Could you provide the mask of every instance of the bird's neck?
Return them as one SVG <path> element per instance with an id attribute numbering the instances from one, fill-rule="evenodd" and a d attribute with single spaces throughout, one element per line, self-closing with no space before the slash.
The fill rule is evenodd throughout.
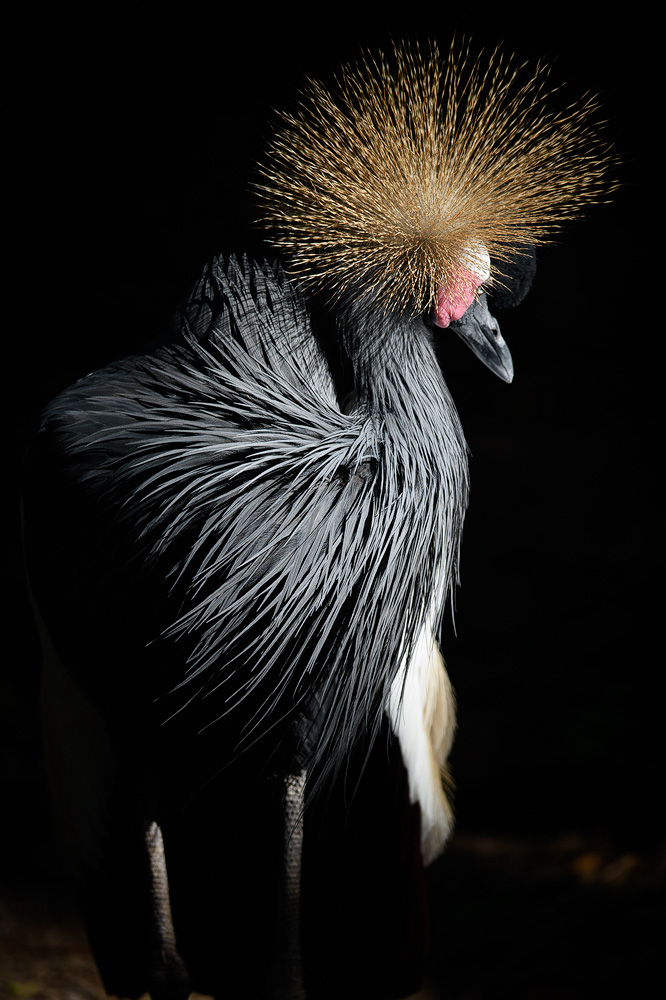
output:
<path id="1" fill-rule="evenodd" d="M 431 409 L 445 396 L 450 400 L 436 357 L 430 334 L 420 317 L 412 318 L 371 315 L 344 319 L 342 329 L 346 347 L 353 369 L 354 393 L 357 404 L 382 415 L 402 413 L 411 418 L 419 416 L 425 406 Z"/>
<path id="2" fill-rule="evenodd" d="M 456 575 L 461 531 L 468 493 L 467 448 L 459 418 L 441 371 L 430 332 L 418 316 L 412 320 L 403 317 L 348 326 L 345 333 L 355 380 L 355 405 L 363 423 L 365 438 L 380 466 L 379 486 L 382 503 L 389 509 L 394 502 L 400 501 L 402 514 L 411 526 L 408 545 L 416 545 L 418 572 L 430 577 L 431 593 L 428 614 L 436 622 Z"/>

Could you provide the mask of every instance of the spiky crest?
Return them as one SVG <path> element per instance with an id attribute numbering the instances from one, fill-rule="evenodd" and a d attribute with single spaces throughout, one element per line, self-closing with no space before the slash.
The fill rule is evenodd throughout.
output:
<path id="1" fill-rule="evenodd" d="M 320 82 L 310 81 L 295 112 L 283 114 L 270 144 L 257 189 L 263 205 L 262 222 L 271 230 L 273 243 L 287 254 L 290 269 L 308 288 L 324 288 L 335 298 L 371 291 L 386 307 L 419 311 L 434 304 L 438 288 L 453 281 L 470 248 L 485 246 L 494 260 L 493 278 L 501 280 L 501 260 L 518 245 L 542 243 L 566 220 L 579 214 L 582 206 L 600 199 L 608 186 L 604 179 L 610 156 L 593 121 L 599 103 L 591 95 L 558 111 L 548 107 L 555 90 L 549 83 L 549 67 L 538 63 L 532 72 L 499 49 L 473 58 L 469 45 L 453 46 L 444 64 L 435 44 L 427 55 L 407 44 L 394 46 L 393 67 L 385 55 L 365 53 L 357 64 L 345 67 L 330 92 Z"/>

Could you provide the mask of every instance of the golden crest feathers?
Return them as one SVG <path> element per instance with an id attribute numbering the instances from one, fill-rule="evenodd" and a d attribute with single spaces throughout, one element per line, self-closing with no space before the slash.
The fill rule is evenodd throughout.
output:
<path id="1" fill-rule="evenodd" d="M 563 221 L 576 216 L 587 203 L 600 200 L 608 186 L 603 179 L 610 159 L 592 120 L 599 107 L 594 97 L 556 111 L 547 107 L 554 91 L 548 84 L 548 68 L 538 64 L 532 73 L 499 50 L 473 58 L 467 48 L 453 49 L 444 63 L 434 45 L 427 56 L 404 44 L 394 48 L 392 65 L 382 53 L 343 69 L 333 90 L 311 81 L 295 113 L 283 114 L 270 144 L 257 189 L 263 206 L 262 222 L 270 229 L 273 243 L 287 255 L 289 271 L 309 288 L 325 288 L 334 296 L 375 293 L 388 308 L 420 310 L 434 303 L 438 287 L 452 280 L 473 247 L 484 246 L 494 260 L 493 279 L 501 281 L 501 260 L 521 245 L 544 242 Z"/>

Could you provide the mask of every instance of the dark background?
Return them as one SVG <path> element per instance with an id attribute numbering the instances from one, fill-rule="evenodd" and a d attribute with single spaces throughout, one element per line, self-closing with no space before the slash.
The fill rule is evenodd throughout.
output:
<path id="1" fill-rule="evenodd" d="M 456 782 L 457 837 L 432 874 L 435 953 L 433 978 L 448 984 L 447 997 L 597 997 L 621 985 L 639 996 L 661 939 L 666 864 L 659 612 L 658 541 L 655 472 L 663 450 L 657 446 L 658 351 L 663 334 L 659 291 L 662 263 L 653 235 L 658 217 L 654 68 L 649 43 L 654 28 L 634 10 L 611 16 L 603 4 L 458 7 L 416 2 L 399 16 L 360 4 L 305 8 L 186 4 L 88 5 L 9 4 L 2 48 L 5 160 L 3 341 L 9 446 L 5 545 L 5 668 L 0 676 L 0 737 L 2 748 L 0 891 L 32 899 L 46 886 L 63 893 L 51 846 L 41 764 L 37 704 L 39 655 L 21 574 L 17 502 L 22 449 L 42 405 L 68 383 L 162 330 L 208 258 L 221 251 L 263 252 L 248 187 L 272 109 L 286 104 L 307 74 L 329 79 L 341 60 L 394 38 L 437 39 L 445 50 L 454 31 L 491 47 L 500 42 L 529 60 L 554 60 L 553 79 L 600 93 L 621 164 L 615 174 L 622 185 L 610 205 L 597 206 L 541 253 L 531 296 L 501 324 L 515 361 L 516 379 L 510 387 L 493 378 L 457 341 L 448 345 L 444 366 L 472 451 L 472 497 L 465 532 L 455 631 L 448 624 L 443 646 L 459 702 L 459 731 L 452 759 Z"/>

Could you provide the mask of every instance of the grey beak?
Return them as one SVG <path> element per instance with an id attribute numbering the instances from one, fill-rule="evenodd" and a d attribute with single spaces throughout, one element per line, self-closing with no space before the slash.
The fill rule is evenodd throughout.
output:
<path id="1" fill-rule="evenodd" d="M 514 372 L 512 359 L 508 346 L 501 335 L 498 322 L 489 310 L 485 293 L 481 293 L 474 301 L 460 319 L 452 322 L 449 328 L 458 334 L 484 364 L 504 381 L 509 383 L 513 380 Z"/>

